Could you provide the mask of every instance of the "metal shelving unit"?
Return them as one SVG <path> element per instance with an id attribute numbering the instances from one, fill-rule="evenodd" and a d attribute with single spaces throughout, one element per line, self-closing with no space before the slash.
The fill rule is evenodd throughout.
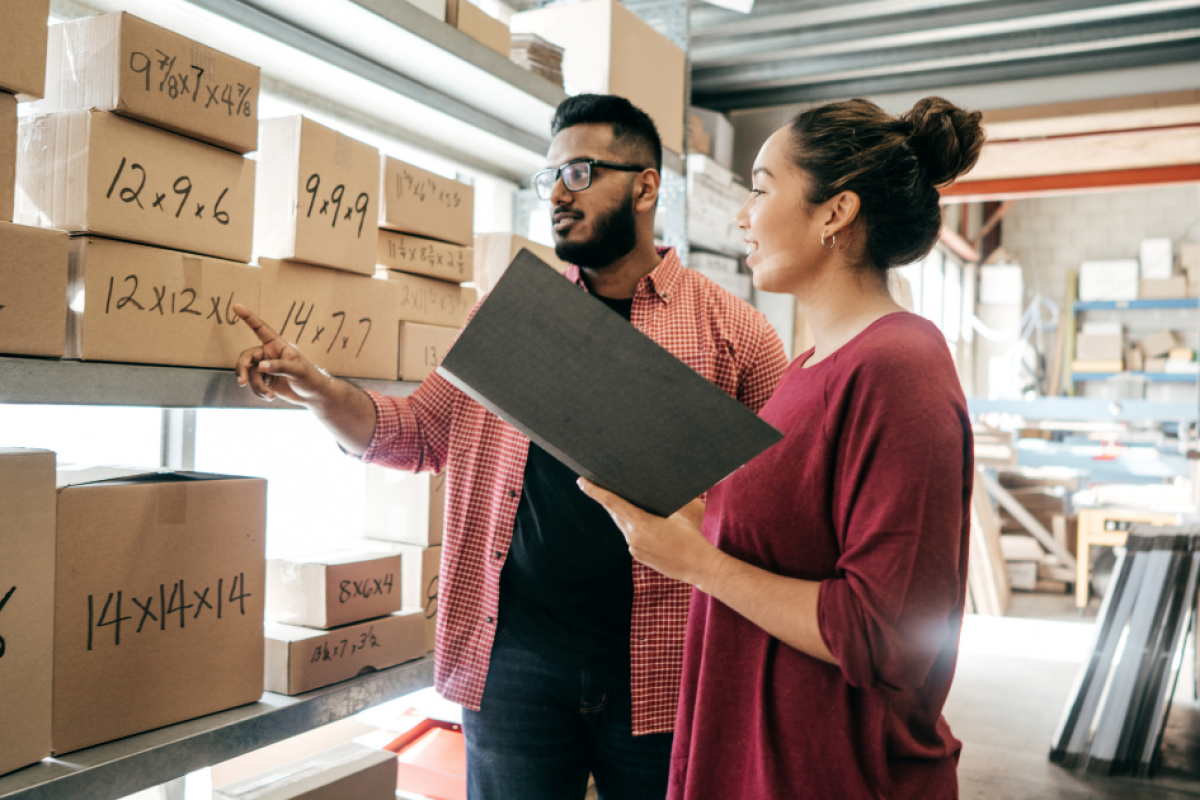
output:
<path id="1" fill-rule="evenodd" d="M 1045 397 L 1032 400 L 995 400 L 973 397 L 968 399 L 968 410 L 972 417 L 989 413 L 1007 414 L 1032 419 L 1049 419 L 1065 421 L 1118 421 L 1122 422 L 1195 421 L 1200 417 L 1200 411 L 1194 403 L 1160 403 L 1141 400 L 1123 400 L 1115 401 L 1091 399 L 1078 397 Z"/>
<path id="2" fill-rule="evenodd" d="M 1196 383 L 1198 376 L 1194 373 L 1139 372 L 1120 372 L 1118 373 L 1074 373 L 1072 379 L 1077 382 L 1092 381 L 1103 381 L 1118 375 L 1124 375 L 1145 378 L 1148 382 L 1169 383 Z"/>
<path id="3" fill-rule="evenodd" d="M 1176 299 L 1155 299 L 1108 301 L 1075 301 L 1073 305 L 1075 311 L 1080 312 L 1100 310 L 1112 310 L 1141 309 L 1145 310 L 1162 309 L 1195 309 L 1200 308 L 1200 298 L 1178 298 Z"/>
<path id="4" fill-rule="evenodd" d="M 294 697 L 266 692 L 259 702 L 67 754 L 0 777 L 0 798 L 7 800 L 116 800 L 173 780 L 187 774 L 361 712 L 366 709 L 432 685 L 434 659 L 430 656 Z"/>

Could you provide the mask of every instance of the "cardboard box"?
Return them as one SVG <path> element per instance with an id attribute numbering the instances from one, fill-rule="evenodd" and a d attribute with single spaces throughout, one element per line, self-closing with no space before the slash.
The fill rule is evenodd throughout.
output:
<path id="1" fill-rule="evenodd" d="M 366 471 L 365 534 L 368 538 L 426 547 L 440 545 L 443 540 L 445 497 L 445 474 L 413 473 L 369 464 Z M 412 585 L 405 584 L 404 605 L 417 606 L 420 595 Z M 419 574 L 415 573 L 415 579 L 420 580 Z"/>
<path id="2" fill-rule="evenodd" d="M 1080 266 L 1079 289 L 1079 301 L 1133 300 L 1138 298 L 1140 274 L 1139 261 L 1132 259 L 1101 261 L 1083 261 Z"/>
<path id="3" fill-rule="evenodd" d="M 401 320 L 457 328 L 462 328 L 479 298 L 475 289 L 457 286 L 443 281 L 388 270 L 380 273 L 388 283 L 399 288 L 400 302 L 397 311 Z"/>
<path id="4" fill-rule="evenodd" d="M 515 14 L 509 23 L 513 33 L 535 33 L 555 44 L 565 47 L 563 66 L 564 81 L 573 93 L 616 94 L 627 98 L 651 117 L 658 129 L 664 148 L 683 154 L 686 61 L 684 52 L 617 0 L 586 0 L 573 4 L 547 7 Z"/>
<path id="5" fill-rule="evenodd" d="M 1195 352 L 1189 348 L 1174 348 L 1168 352 L 1168 360 L 1175 361 L 1190 362 L 1195 360 Z"/>
<path id="6" fill-rule="evenodd" d="M 17 105 L 15 97 L 9 94 L 0 93 L 0 222 L 11 222 L 14 216 L 15 206 L 16 171 L 17 157 L 17 130 L 18 126 Z"/>
<path id="7" fill-rule="evenodd" d="M 265 628 L 265 690 L 288 695 L 298 694 L 353 678 L 365 672 L 385 669 L 426 654 L 426 622 L 422 610 L 411 610 L 326 630 L 267 622 Z"/>
<path id="8" fill-rule="evenodd" d="M 1188 296 L 1187 278 L 1183 275 L 1178 275 L 1163 279 L 1141 279 L 1139 294 L 1140 299 L 1171 299 L 1184 298 Z"/>
<path id="9" fill-rule="evenodd" d="M 257 150 L 258 122 L 259 68 L 127 13 L 118 12 L 61 23 L 49 28 L 45 98 L 38 106 L 39 113 L 90 108 L 112 112 L 241 154 Z"/>
<path id="10" fill-rule="evenodd" d="M 379 733 L 380 729 L 376 726 L 359 721 L 355 715 L 305 732 L 211 766 L 211 786 L 220 787 L 303 758 L 308 758 L 327 749 L 355 741 L 359 738 Z"/>
<path id="11" fill-rule="evenodd" d="M 421 382 L 435 370 L 458 335 L 458 328 L 425 325 L 411 322 L 401 322 L 400 329 L 398 376 L 399 380 Z"/>
<path id="12" fill-rule="evenodd" d="M 1179 339 L 1173 331 L 1164 330 L 1145 337 L 1140 341 L 1139 345 L 1146 356 L 1152 358 L 1166 355 L 1179 344 Z"/>
<path id="13" fill-rule="evenodd" d="M 378 267 L 449 281 L 457 284 L 471 282 L 474 278 L 474 251 L 472 247 L 466 247 L 392 231 L 380 230 L 376 263 Z"/>
<path id="14" fill-rule="evenodd" d="M 33 116 L 19 120 L 18 191 L 15 222 L 99 235 L 243 262 L 250 259 L 253 228 L 255 162 L 225 150 L 106 112 L 84 110 Z"/>
<path id="15" fill-rule="evenodd" d="M 395 380 L 398 360 L 398 332 L 404 295 L 400 288 L 388 282 L 294 262 L 260 259 L 262 290 L 262 318 L 279 334 L 295 344 L 313 363 L 335 376 Z"/>
<path id="16" fill-rule="evenodd" d="M 1072 371 L 1075 373 L 1117 373 L 1123 371 L 1124 367 L 1123 360 L 1119 358 L 1117 359 L 1093 360 L 1085 360 L 1077 359 L 1072 362 Z"/>
<path id="17" fill-rule="evenodd" d="M 558 258 L 554 248 L 543 245 L 512 233 L 488 233 L 475 235 L 475 248 L 474 281 L 478 290 L 482 294 L 489 292 L 505 271 L 520 250 L 526 249 L 557 270 L 561 272 L 569 268 L 570 264 Z"/>
<path id="18" fill-rule="evenodd" d="M 1144 354 L 1140 347 L 1135 345 L 1126 350 L 1124 360 L 1125 366 L 1128 371 L 1135 372 L 1142 372 L 1145 368 L 1145 359 Z"/>
<path id="19" fill-rule="evenodd" d="M 161 364 L 229 369 L 243 350 L 256 344 L 257 338 L 231 309 L 236 302 L 254 311 L 260 308 L 259 270 L 245 264 L 119 241 L 92 237 L 78 237 L 70 240 L 69 313 L 67 320 L 67 357 L 87 360 Z"/>
<path id="20" fill-rule="evenodd" d="M 396 794 L 397 758 L 395 753 L 350 743 L 235 783 L 214 788 L 213 800 L 346 800 L 394 800 Z"/>
<path id="21" fill-rule="evenodd" d="M 260 122 L 255 238 L 256 251 L 260 257 L 294 260 L 365 275 L 374 274 L 377 245 L 380 172 L 378 149 L 298 115 Z"/>
<path id="22" fill-rule="evenodd" d="M 1118 360 L 1123 357 L 1125 349 L 1124 337 L 1120 334 L 1112 335 L 1103 335 L 1080 333 L 1076 337 L 1076 349 L 1075 358 L 1081 360 Z"/>
<path id="23" fill-rule="evenodd" d="M 394 555 L 350 550 L 343 550 L 292 559 L 270 559 L 267 563 L 266 621 L 323 629 L 338 627 L 390 614 L 401 609 L 400 558 Z"/>
<path id="24" fill-rule="evenodd" d="M 55 568 L 55 454 L 50 451 L 0 448 L 0 507 L 4 514 L 4 524 L 0 526 L 0 645 L 0 733 L 0 775 L 31 764 L 51 755 L 52 678 Z"/>
<path id="25" fill-rule="evenodd" d="M 68 752 L 258 700 L 262 692 L 266 480 L 195 473 L 142 472 L 119 468 L 70 468 L 58 470 L 53 737 L 54 753 Z"/>
<path id="26" fill-rule="evenodd" d="M 409 609 L 419 609 L 425 616 L 425 651 L 434 651 L 436 642 L 436 625 L 438 602 L 439 573 L 442 550 L 441 545 L 426 547 L 417 545 L 400 544 L 396 545 L 402 557 L 402 585 L 404 608 Z"/>
<path id="27" fill-rule="evenodd" d="M 0 91 L 18 95 L 23 100 L 32 100 L 42 97 L 44 88 L 47 56 L 47 25 L 50 9 L 49 0 L 6 0 L 0 8 Z"/>
<path id="28" fill-rule="evenodd" d="M 474 187 L 442 176 L 388 156 L 383 156 L 382 168 L 381 202 L 378 221 L 378 227 L 445 241 L 462 246 L 471 246 L 473 234 L 474 204 Z"/>
<path id="29" fill-rule="evenodd" d="M 1151 238 L 1142 240 L 1140 244 L 1139 257 L 1141 278 L 1145 281 L 1153 281 L 1166 280 L 1172 277 L 1174 262 L 1172 242 L 1170 238 Z"/>
<path id="30" fill-rule="evenodd" d="M 1144 371 L 1148 373 L 1162 373 L 1166 371 L 1168 359 L 1164 357 L 1155 357 L 1153 358 L 1146 358 L 1144 364 Z"/>
<path id="31" fill-rule="evenodd" d="M 726 115 L 720 112 L 692 106 L 689 112 L 701 120 L 705 131 L 709 136 L 711 143 L 708 154 L 718 163 L 727 169 L 732 169 L 734 134 L 734 128 Z"/>
<path id="32" fill-rule="evenodd" d="M 0 353 L 52 357 L 64 356 L 67 313 L 68 259 L 68 236 L 64 232 L 0 222 L 0 251 L 3 255 L 3 266 L 0 270 Z"/>
<path id="33" fill-rule="evenodd" d="M 509 27 L 499 20 L 489 15 L 468 0 L 446 0 L 446 22 L 466 34 L 499 53 L 507 59 L 510 53 L 512 41 Z"/>

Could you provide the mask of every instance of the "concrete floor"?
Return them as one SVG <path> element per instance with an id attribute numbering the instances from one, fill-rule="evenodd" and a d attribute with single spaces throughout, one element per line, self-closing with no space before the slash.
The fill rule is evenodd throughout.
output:
<path id="1" fill-rule="evenodd" d="M 964 800 L 1028 800 L 1044 798 L 1059 800 L 1180 800 L 1200 797 L 1200 709 L 1189 675 L 1195 675 L 1191 659 L 1186 657 L 1164 737 L 1162 766 L 1151 779 L 1101 777 L 1065 769 L 1048 761 L 1049 748 L 1089 644 L 1098 602 L 1081 617 L 1068 596 L 1016 595 L 1006 618 L 967 618 L 956 678 L 944 713 L 955 735 L 964 742 L 959 768 L 960 797 Z"/>

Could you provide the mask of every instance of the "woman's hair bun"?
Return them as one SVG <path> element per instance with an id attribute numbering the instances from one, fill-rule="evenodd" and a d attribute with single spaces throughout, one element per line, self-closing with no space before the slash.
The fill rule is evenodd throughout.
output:
<path id="1" fill-rule="evenodd" d="M 917 102 L 914 107 L 899 118 L 910 130 L 909 139 L 933 185 L 939 187 L 947 185 L 970 170 L 978 160 L 985 139 L 980 112 L 969 112 L 940 97 L 927 97 Z"/>

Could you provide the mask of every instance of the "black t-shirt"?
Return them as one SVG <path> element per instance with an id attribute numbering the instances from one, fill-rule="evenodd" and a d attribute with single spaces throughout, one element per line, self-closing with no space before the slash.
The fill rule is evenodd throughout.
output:
<path id="1" fill-rule="evenodd" d="M 629 641 L 633 599 L 632 561 L 624 538 L 603 508 L 583 494 L 576 484 L 576 473 L 535 444 L 531 442 L 509 555 L 501 574 L 500 621 L 528 647 L 549 660 L 579 668 L 620 670 L 629 668 Z M 633 299 L 614 300 L 592 295 L 629 320 Z"/>

